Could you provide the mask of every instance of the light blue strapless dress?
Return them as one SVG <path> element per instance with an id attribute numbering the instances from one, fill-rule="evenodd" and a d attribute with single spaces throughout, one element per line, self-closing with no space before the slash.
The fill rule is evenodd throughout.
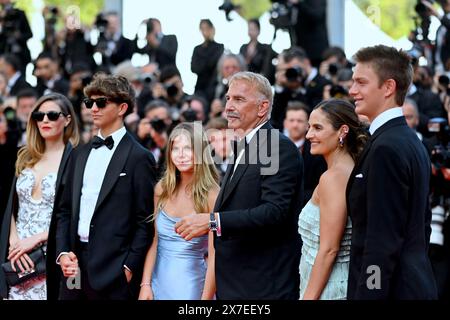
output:
<path id="1" fill-rule="evenodd" d="M 299 268 L 300 276 L 300 299 L 302 299 L 307 286 L 315 259 L 319 249 L 320 237 L 320 209 L 310 200 L 305 206 L 302 211 L 299 218 L 299 232 L 303 242 L 301 259 Z M 347 290 L 349 263 L 350 257 L 351 233 L 351 222 L 349 217 L 343 236 L 340 249 L 337 256 L 331 273 L 328 282 L 325 287 L 320 298 L 322 300 L 344 300 L 347 296 Z"/>
<path id="2" fill-rule="evenodd" d="M 174 225 L 180 218 L 170 216 L 163 210 L 159 210 L 156 220 L 156 225 L 158 232 L 158 238 L 157 255 L 154 269 L 152 277 L 152 288 L 155 300 L 199 300 L 201 297 L 205 280 L 207 265 L 205 259 L 205 255 L 208 249 L 208 235 L 206 235 L 187 241 L 175 232 Z"/>

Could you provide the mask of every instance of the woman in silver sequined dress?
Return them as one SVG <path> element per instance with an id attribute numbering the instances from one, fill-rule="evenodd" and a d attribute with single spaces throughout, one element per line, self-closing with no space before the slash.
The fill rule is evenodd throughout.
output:
<path id="1" fill-rule="evenodd" d="M 48 238 L 48 233 L 53 213 L 53 206 L 55 202 L 56 185 L 63 170 L 59 170 L 65 162 L 72 147 L 78 143 L 78 128 L 73 108 L 69 100 L 62 95 L 53 93 L 42 97 L 35 103 L 27 124 L 27 144 L 19 150 L 16 166 L 16 178 L 13 184 L 14 192 L 11 193 L 9 205 L 10 210 L 5 213 L 1 231 L 0 257 L 2 262 L 9 261 L 18 272 L 26 272 L 32 270 L 34 266 L 28 254 L 35 248 L 42 245 L 45 252 Z M 0 295 L 11 300 L 47 300 L 46 274 L 39 275 L 17 285 L 8 288 L 2 271 L 0 277 Z"/>

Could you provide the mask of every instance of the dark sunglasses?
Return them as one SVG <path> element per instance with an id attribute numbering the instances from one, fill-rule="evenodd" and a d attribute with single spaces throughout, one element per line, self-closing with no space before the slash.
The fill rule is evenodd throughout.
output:
<path id="1" fill-rule="evenodd" d="M 83 99 L 83 101 L 87 108 L 90 109 L 93 107 L 94 101 L 98 108 L 105 108 L 108 102 L 116 102 L 114 101 L 116 100 L 105 97 L 101 97 L 96 99 L 87 98 Z"/>
<path id="2" fill-rule="evenodd" d="M 49 121 L 57 121 L 62 114 L 64 113 L 60 112 L 54 111 L 45 112 L 35 111 L 31 113 L 31 118 L 36 121 L 43 121 L 46 114 Z"/>

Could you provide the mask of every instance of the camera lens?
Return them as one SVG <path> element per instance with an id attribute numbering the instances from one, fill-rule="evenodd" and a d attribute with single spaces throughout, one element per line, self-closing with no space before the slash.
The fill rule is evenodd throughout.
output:
<path id="1" fill-rule="evenodd" d="M 290 82 L 301 81 L 302 72 L 301 68 L 297 67 L 295 68 L 288 68 L 285 73 L 285 75 L 288 81 Z"/>
<path id="2" fill-rule="evenodd" d="M 166 90 L 167 91 L 167 95 L 170 97 L 175 97 L 178 93 L 178 88 L 173 84 L 171 85 L 169 85 Z"/>
<path id="3" fill-rule="evenodd" d="M 339 69 L 337 64 L 332 63 L 332 64 L 329 65 L 329 71 L 328 69 L 329 74 L 334 76 L 335 75 L 337 74 Z"/>

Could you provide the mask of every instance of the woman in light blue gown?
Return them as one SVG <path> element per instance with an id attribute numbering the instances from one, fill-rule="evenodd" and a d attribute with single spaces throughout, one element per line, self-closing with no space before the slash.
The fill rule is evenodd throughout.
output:
<path id="1" fill-rule="evenodd" d="M 300 266 L 300 299 L 311 300 L 317 299 L 332 300 L 339 300 L 346 299 L 347 289 L 351 234 L 351 221 L 347 215 L 346 202 L 346 186 L 356 160 L 362 151 L 367 139 L 367 133 L 355 112 L 353 105 L 343 100 L 331 99 L 320 103 L 312 112 L 309 119 L 309 129 L 306 137 L 311 143 L 311 154 L 321 154 L 327 162 L 327 171 L 323 173 L 310 201 L 304 207 L 299 218 L 299 231 L 303 242 Z"/>
<path id="2" fill-rule="evenodd" d="M 162 178 L 155 187 L 155 237 L 146 257 L 139 299 L 144 300 L 188 300 L 213 299 L 215 292 L 214 261 L 214 251 L 212 233 L 187 241 L 175 232 L 175 225 L 183 216 L 195 213 L 212 211 L 219 190 L 218 177 L 206 137 L 201 125 L 195 125 L 191 123 L 181 123 L 172 131 L 167 145 L 166 164 L 166 170 Z"/>

